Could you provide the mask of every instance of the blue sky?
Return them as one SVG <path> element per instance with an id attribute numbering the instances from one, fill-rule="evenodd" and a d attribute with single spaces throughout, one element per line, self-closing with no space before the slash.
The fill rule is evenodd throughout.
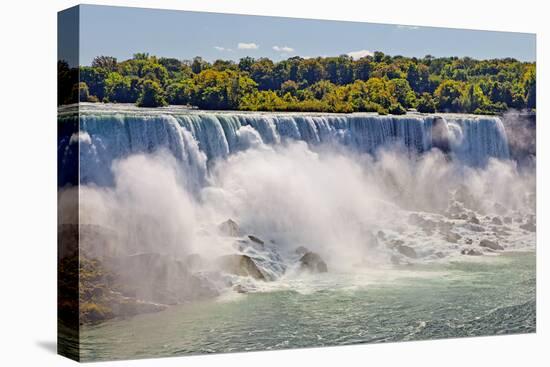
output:
<path id="1" fill-rule="evenodd" d="M 293 56 L 310 57 L 348 54 L 357 57 L 379 50 L 387 54 L 420 57 L 429 54 L 436 56 L 468 56 L 479 59 L 511 57 L 524 61 L 534 61 L 536 57 L 535 34 L 407 26 L 367 23 L 255 16 L 133 8 L 83 5 L 80 14 L 80 64 L 89 65 L 94 57 L 100 55 L 114 56 L 121 60 L 130 59 L 135 52 L 147 52 L 153 55 L 186 59 L 201 56 L 209 61 L 221 58 L 236 60 L 244 56 L 263 57 L 279 60 Z"/>

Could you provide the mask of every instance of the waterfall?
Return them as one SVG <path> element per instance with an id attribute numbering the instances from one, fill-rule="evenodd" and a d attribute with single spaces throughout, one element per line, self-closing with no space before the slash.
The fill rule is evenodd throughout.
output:
<path id="1" fill-rule="evenodd" d="M 209 165 L 216 160 L 251 146 L 250 139 L 260 140 L 265 144 L 280 144 L 290 140 L 303 141 L 313 146 L 321 144 L 339 144 L 360 153 L 375 154 L 377 149 L 388 144 L 399 144 L 411 152 L 422 153 L 435 147 L 447 149 L 452 158 L 471 166 L 483 166 L 490 157 L 509 159 L 509 151 L 507 137 L 501 120 L 497 117 L 462 115 L 425 115 L 381 116 L 373 114 L 330 114 L 215 112 L 181 110 L 125 110 L 112 107 L 106 110 L 96 110 L 88 106 L 80 115 L 80 130 L 78 139 L 59 139 L 59 153 L 72 151 L 67 146 L 78 141 L 80 146 L 80 182 L 85 183 L 91 182 L 101 185 L 110 185 L 112 178 L 110 168 L 113 160 L 135 153 L 154 152 L 162 148 L 169 150 L 187 172 L 192 172 L 193 184 L 200 187 L 206 178 Z"/>

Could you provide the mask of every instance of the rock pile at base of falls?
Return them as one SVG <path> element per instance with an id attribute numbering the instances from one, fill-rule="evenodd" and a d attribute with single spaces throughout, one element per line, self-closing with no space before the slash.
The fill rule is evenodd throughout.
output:
<path id="1" fill-rule="evenodd" d="M 323 273 L 328 272 L 328 268 L 326 262 L 322 259 L 320 255 L 312 251 L 308 251 L 303 254 L 299 260 L 301 270 L 305 270 L 316 273 Z"/>
<path id="2" fill-rule="evenodd" d="M 400 254 L 408 258 L 413 259 L 417 259 L 418 255 L 413 247 L 406 245 L 404 241 L 399 239 L 395 239 L 386 244 L 386 248 L 397 251 Z M 399 258 L 392 254 L 392 263 L 397 264 L 399 263 L 398 259 Z"/>
<path id="3" fill-rule="evenodd" d="M 449 232 L 446 233 L 444 238 L 445 238 L 446 241 L 452 243 L 456 243 L 463 237 L 457 233 L 449 231 Z"/>
<path id="4" fill-rule="evenodd" d="M 519 228 L 529 232 L 536 232 L 536 226 L 534 217 L 530 216 L 527 221 L 519 226 Z"/>
<path id="5" fill-rule="evenodd" d="M 480 247 L 482 247 L 497 251 L 501 251 L 505 249 L 495 241 L 492 241 L 488 239 L 482 239 L 479 244 Z"/>
<path id="6" fill-rule="evenodd" d="M 154 253 L 142 253 L 131 255 L 120 254 L 116 244 L 120 240 L 114 232 L 101 226 L 81 225 L 62 225 L 60 229 L 60 241 L 67 245 L 67 249 L 79 248 L 80 252 L 68 251 L 60 251 L 60 272 L 66 280 L 60 287 L 62 294 L 78 294 L 77 304 L 68 299 L 61 303 L 66 305 L 60 307 L 62 313 L 78 313 L 77 320 L 83 323 L 98 322 L 117 317 L 127 317 L 142 313 L 155 312 L 166 309 L 168 305 L 214 297 L 218 295 L 217 288 L 207 279 L 198 274 L 193 274 L 185 263 L 170 256 Z M 75 242 L 79 237 L 81 242 Z"/>
<path id="7" fill-rule="evenodd" d="M 480 256 L 484 255 L 478 250 L 476 249 L 465 249 L 461 250 L 461 252 L 462 255 L 476 256 Z"/>
<path id="8" fill-rule="evenodd" d="M 249 276 L 255 279 L 262 280 L 266 280 L 266 278 L 260 270 L 254 261 L 248 255 L 238 254 L 233 254 L 229 255 L 224 255 L 217 259 L 217 263 L 221 270 L 230 274 L 246 277 Z"/>
<path id="9" fill-rule="evenodd" d="M 225 273 L 243 277 L 250 277 L 257 280 L 270 281 L 276 280 L 284 274 L 286 270 L 286 265 L 274 246 L 268 246 L 264 240 L 255 234 L 242 235 L 243 231 L 237 222 L 231 219 L 229 219 L 218 225 L 218 231 L 223 235 L 231 239 L 235 253 L 228 253 L 213 260 L 215 267 Z M 272 239 L 269 243 L 274 243 Z"/>
<path id="10" fill-rule="evenodd" d="M 501 225 L 503 224 L 502 220 L 498 217 L 497 218 L 496 216 L 491 219 L 491 223 L 495 225 Z"/>
<path id="11" fill-rule="evenodd" d="M 409 258 L 415 259 L 418 257 L 416 251 L 412 247 L 405 245 L 399 245 L 395 247 L 398 252 L 403 255 Z"/>
<path id="12" fill-rule="evenodd" d="M 212 298 L 218 295 L 216 288 L 209 280 L 197 274 L 193 274 L 185 263 L 170 256 L 156 253 L 143 253 L 135 255 L 104 259 L 109 269 L 116 269 L 122 293 L 127 296 L 145 301 L 169 305 L 190 301 Z"/>
<path id="13" fill-rule="evenodd" d="M 82 252 L 79 257 L 63 258 L 60 262 L 60 306 L 60 314 L 78 311 L 78 319 L 81 324 L 94 323 L 118 317 L 128 317 L 144 313 L 158 312 L 167 309 L 166 305 L 140 299 L 124 293 L 124 288 L 117 273 L 110 270 L 100 260 L 88 257 Z M 74 279 L 78 279 L 78 300 L 68 296 L 74 293 L 69 288 L 75 285 Z M 67 295 L 67 299 L 63 300 L 63 295 Z"/>

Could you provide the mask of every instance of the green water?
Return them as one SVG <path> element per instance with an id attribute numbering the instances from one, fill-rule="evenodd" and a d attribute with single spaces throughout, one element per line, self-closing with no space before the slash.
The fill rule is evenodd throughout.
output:
<path id="1" fill-rule="evenodd" d="M 392 275 L 372 282 L 372 277 L 353 274 L 323 274 L 311 279 L 311 289 L 307 292 L 307 282 L 302 284 L 298 293 L 291 285 L 270 291 L 237 296 L 231 299 L 177 306 L 160 313 L 137 316 L 127 320 L 115 320 L 96 326 L 85 326 L 81 332 L 81 360 L 122 359 L 291 348 L 460 337 L 534 332 L 536 326 L 535 283 L 535 253 L 508 253 L 490 258 L 472 258 L 471 262 L 455 262 L 447 264 L 413 266 L 389 271 Z"/>

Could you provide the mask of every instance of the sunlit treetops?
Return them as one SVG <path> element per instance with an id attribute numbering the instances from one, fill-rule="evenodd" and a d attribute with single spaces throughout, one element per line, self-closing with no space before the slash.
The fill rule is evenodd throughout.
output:
<path id="1" fill-rule="evenodd" d="M 120 62 L 115 57 L 97 56 L 90 66 L 80 66 L 78 84 L 68 82 L 72 72 L 64 61 L 58 63 L 60 89 L 59 104 L 77 101 L 123 103 L 133 103 L 145 107 L 155 107 L 169 104 L 195 106 L 201 109 L 230 110 L 349 112 L 365 111 L 386 114 L 403 114 L 409 109 L 416 109 L 421 112 L 461 112 L 485 114 L 501 113 L 509 109 L 536 109 L 536 80 L 535 63 L 523 62 L 512 59 L 476 60 L 468 57 L 460 58 L 454 57 L 436 58 L 428 55 L 423 58 L 384 55 L 381 51 L 356 60 L 348 56 L 308 58 L 294 57 L 277 62 L 264 58 L 245 57 L 238 61 L 220 60 L 210 63 L 199 57 L 182 61 L 172 58 L 160 58 L 144 53 L 135 54 L 133 58 Z"/>

